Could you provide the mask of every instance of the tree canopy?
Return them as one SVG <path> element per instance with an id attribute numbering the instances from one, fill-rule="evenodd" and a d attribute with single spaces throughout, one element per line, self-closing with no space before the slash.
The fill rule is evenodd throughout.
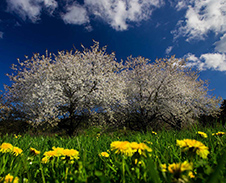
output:
<path id="1" fill-rule="evenodd" d="M 84 47 L 82 52 L 77 50 L 68 52 L 63 51 L 53 54 L 46 52 L 46 55 L 34 54 L 33 57 L 22 62 L 18 59 L 18 64 L 12 66 L 14 73 L 8 76 L 12 82 L 11 86 L 5 85 L 5 101 L 22 114 L 21 117 L 35 125 L 47 123 L 54 125 L 58 124 L 63 119 L 70 119 L 70 125 L 74 124 L 74 119 L 79 115 L 91 116 L 95 113 L 99 113 L 104 114 L 109 117 L 108 123 L 123 124 L 133 121 L 144 131 L 148 126 L 161 121 L 175 127 L 180 128 L 184 125 L 194 122 L 194 119 L 202 114 L 215 115 L 219 113 L 219 103 L 221 99 L 208 94 L 208 83 L 198 78 L 198 73 L 186 66 L 186 61 L 173 57 L 162 59 L 158 59 L 154 62 L 141 56 L 134 58 L 131 56 L 125 61 L 118 62 L 113 52 L 108 54 L 105 47 L 100 48 L 99 43 L 94 41 L 94 45 L 89 49 Z"/>

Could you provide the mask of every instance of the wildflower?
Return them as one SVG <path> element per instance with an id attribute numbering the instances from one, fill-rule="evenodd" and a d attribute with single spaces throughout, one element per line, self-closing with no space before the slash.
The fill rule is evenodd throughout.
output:
<path id="1" fill-rule="evenodd" d="M 11 152 L 12 152 L 13 147 L 14 146 L 9 143 L 2 143 L 2 145 L 0 147 L 0 152 L 4 153 Z"/>
<path id="2" fill-rule="evenodd" d="M 41 161 L 43 163 L 47 163 L 49 161 L 49 157 L 43 157 Z"/>
<path id="3" fill-rule="evenodd" d="M 134 161 L 135 165 L 137 164 L 141 165 L 139 164 L 142 164 L 142 161 L 138 161 L 138 159 L 135 159 L 135 163 Z"/>
<path id="4" fill-rule="evenodd" d="M 77 150 L 73 149 L 64 149 L 62 153 L 62 155 L 66 157 L 67 159 L 67 157 L 71 159 L 69 160 L 75 159 L 79 159 L 79 152 Z"/>
<path id="5" fill-rule="evenodd" d="M 161 167 L 162 172 L 166 172 L 167 171 L 167 167 L 166 164 L 160 164 L 160 169 Z"/>
<path id="6" fill-rule="evenodd" d="M 194 152 L 195 153 L 201 157 L 205 159 L 206 159 L 209 153 L 208 147 L 206 146 L 202 143 L 198 141 L 189 139 L 185 139 L 183 140 L 177 140 L 177 144 L 180 148 L 184 148 L 184 151 Z"/>
<path id="7" fill-rule="evenodd" d="M 191 178 L 195 178 L 195 176 L 192 171 L 189 171 L 188 176 Z"/>
<path id="8" fill-rule="evenodd" d="M 12 175 L 8 174 L 4 177 L 6 178 L 2 178 L 1 181 L 1 183 L 4 179 L 4 182 L 2 183 L 19 183 L 19 178 L 17 177 L 14 178 Z M 13 181 L 13 179 L 14 179 L 14 180 Z"/>
<path id="9" fill-rule="evenodd" d="M 64 151 L 64 148 L 56 147 L 58 148 L 54 147 L 52 148 L 55 154 L 54 156 L 58 157 L 62 155 Z"/>
<path id="10" fill-rule="evenodd" d="M 74 159 L 78 160 L 79 158 L 79 152 L 77 150 L 73 149 L 67 149 L 56 147 L 58 148 L 53 147 L 51 151 L 48 151 L 44 153 L 44 157 L 42 158 L 42 162 L 45 163 L 46 163 L 51 159 L 49 158 L 57 157 L 61 157 L 62 160 L 68 159 L 72 160 Z"/>
<path id="11" fill-rule="evenodd" d="M 145 150 L 148 152 L 152 152 L 152 149 L 145 144 L 143 143 L 132 142 L 130 145 L 132 149 L 133 152 L 137 152 L 141 155 L 145 155 L 143 156 L 147 155 L 145 154 Z"/>
<path id="12" fill-rule="evenodd" d="M 152 130 L 152 134 L 157 135 L 157 132 L 153 131 Z"/>
<path id="13" fill-rule="evenodd" d="M 13 147 L 12 152 L 13 154 L 17 156 L 21 154 L 22 154 L 23 150 L 17 147 Z"/>
<path id="14" fill-rule="evenodd" d="M 185 171 L 191 171 L 192 169 L 192 164 L 186 161 L 182 163 L 177 163 L 169 164 L 168 167 L 168 171 L 173 174 L 179 174 Z"/>
<path id="15" fill-rule="evenodd" d="M 111 146 L 111 149 L 112 151 L 115 150 L 115 153 L 119 154 L 121 154 L 119 153 L 124 154 L 128 156 L 132 156 L 133 154 L 132 147 L 131 149 L 130 142 L 126 141 L 115 141 L 113 142 L 112 142 L 110 146 Z"/>
<path id="16" fill-rule="evenodd" d="M 18 156 L 20 153 L 21 155 L 23 150 L 17 147 L 15 147 L 9 143 L 2 143 L 2 145 L 0 147 L 0 152 L 5 153 L 11 153 L 17 156 Z"/>
<path id="17" fill-rule="evenodd" d="M 214 133 L 211 135 L 216 136 L 221 136 L 225 135 L 225 132 L 216 132 L 218 133 Z"/>
<path id="18" fill-rule="evenodd" d="M 40 151 L 39 151 L 34 148 L 30 147 L 30 152 L 35 155 L 41 154 L 40 153 Z"/>
<path id="19" fill-rule="evenodd" d="M 108 158 L 109 156 L 110 155 L 106 152 L 102 152 L 101 154 L 100 152 L 100 156 Z"/>
<path id="20" fill-rule="evenodd" d="M 57 153 L 54 151 L 46 151 L 44 154 L 44 156 L 49 158 L 52 157 L 57 156 Z"/>
<path id="21" fill-rule="evenodd" d="M 20 138 L 22 136 L 20 135 L 17 136 L 15 133 L 14 136 L 16 138 Z"/>
<path id="22" fill-rule="evenodd" d="M 207 138 L 208 137 L 206 133 L 199 131 L 196 133 L 198 134 L 204 138 Z"/>

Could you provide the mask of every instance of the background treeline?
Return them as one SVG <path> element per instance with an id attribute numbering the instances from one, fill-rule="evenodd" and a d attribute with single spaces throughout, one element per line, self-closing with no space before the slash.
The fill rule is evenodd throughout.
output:
<path id="1" fill-rule="evenodd" d="M 8 75 L 12 84 L 9 86 L 5 85 L 5 90 L 1 96 L 1 117 L 0 126 L 2 133 L 22 133 L 29 130 L 33 133 L 42 131 L 67 134 L 72 135 L 82 129 L 85 129 L 91 126 L 101 126 L 104 130 L 121 128 L 125 127 L 132 130 L 146 131 L 150 129 L 172 128 L 176 129 L 187 128 L 198 121 L 203 125 L 215 125 L 217 118 L 224 123 L 225 117 L 225 99 L 220 107 L 221 98 L 217 98 L 213 96 L 209 95 L 208 83 L 199 79 L 198 72 L 186 65 L 186 61 L 173 57 L 162 59 L 158 59 L 154 62 L 140 56 L 135 58 L 131 56 L 124 61 L 119 62 L 116 60 L 115 53 L 108 54 L 105 47 L 100 48 L 99 43 L 94 41 L 94 45 L 89 49 L 84 47 L 82 52 L 77 50 L 68 52 L 62 51 L 55 55 L 46 52 L 46 55 L 33 54 L 33 57 L 22 62 L 18 59 L 18 64 L 12 66 L 13 73 Z"/>

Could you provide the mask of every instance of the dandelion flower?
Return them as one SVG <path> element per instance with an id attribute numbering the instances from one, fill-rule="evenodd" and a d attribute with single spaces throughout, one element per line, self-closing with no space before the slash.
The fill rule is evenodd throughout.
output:
<path id="1" fill-rule="evenodd" d="M 8 174 L 7 174 L 4 179 L 2 177 L 1 182 L 4 180 L 4 182 L 2 183 L 19 183 L 19 178 L 17 177 L 14 178 L 12 175 Z M 14 180 L 13 181 L 13 179 L 14 179 Z"/>
<path id="2" fill-rule="evenodd" d="M 64 148 L 56 147 L 58 148 L 54 147 L 52 148 L 55 154 L 56 155 L 53 155 L 57 157 L 62 155 L 64 151 Z"/>
<path id="3" fill-rule="evenodd" d="M 43 163 L 47 163 L 49 160 L 49 158 L 47 157 L 43 157 L 41 161 Z"/>
<path id="4" fill-rule="evenodd" d="M 13 147 L 12 151 L 13 149 L 13 152 L 12 153 L 17 156 L 21 154 L 22 154 L 23 150 L 17 147 Z"/>
<path id="5" fill-rule="evenodd" d="M 73 149 L 64 149 L 62 153 L 63 156 L 71 158 L 70 159 L 70 160 L 75 159 L 79 159 L 79 152 L 77 150 Z"/>
<path id="6" fill-rule="evenodd" d="M 14 146 L 9 143 L 2 143 L 2 145 L 0 147 L 0 152 L 4 153 L 11 152 L 12 152 L 13 147 Z"/>
<path id="7" fill-rule="evenodd" d="M 207 138 L 208 137 L 206 133 L 199 131 L 196 133 L 198 134 L 204 138 Z"/>
<path id="8" fill-rule="evenodd" d="M 150 152 L 152 152 L 152 149 L 145 144 L 143 143 L 132 142 L 130 145 L 132 149 L 133 152 L 137 152 L 141 155 L 145 155 L 143 156 L 147 155 L 145 153 L 145 151 Z"/>
<path id="9" fill-rule="evenodd" d="M 58 147 L 54 147 L 52 149 L 54 150 L 50 151 L 46 151 L 44 154 L 44 158 L 43 156 L 42 161 L 44 163 L 47 163 L 48 162 L 50 158 L 57 157 L 61 157 L 62 160 L 68 159 L 72 160 L 74 159 L 78 160 L 79 158 L 79 152 L 77 150 L 73 149 L 66 149 Z"/>
<path id="10" fill-rule="evenodd" d="M 20 135 L 17 136 L 15 133 L 14 136 L 16 138 L 20 138 L 22 136 Z"/>
<path id="11" fill-rule="evenodd" d="M 209 153 L 208 147 L 206 146 L 201 142 L 195 140 L 189 139 L 185 139 L 183 140 L 177 140 L 177 144 L 179 147 L 184 149 L 184 151 L 194 152 L 195 153 L 201 157 L 205 159 L 206 159 Z"/>
<path id="12" fill-rule="evenodd" d="M 131 149 L 130 142 L 126 141 L 115 141 L 113 142 L 112 142 L 110 146 L 112 151 L 115 151 L 116 154 L 124 154 L 128 156 L 132 156 L 133 154 L 132 147 Z"/>
<path id="13" fill-rule="evenodd" d="M 167 167 L 166 164 L 160 164 L 160 169 L 161 167 L 162 172 L 166 172 L 167 171 Z"/>
<path id="14" fill-rule="evenodd" d="M 195 178 L 195 176 L 192 171 L 189 171 L 188 176 L 191 178 Z"/>
<path id="15" fill-rule="evenodd" d="M 152 130 L 152 134 L 157 135 L 157 132 L 153 131 Z"/>
<path id="16" fill-rule="evenodd" d="M 41 154 L 40 153 L 40 151 L 39 151 L 34 148 L 30 147 L 30 152 L 35 155 Z"/>
<path id="17" fill-rule="evenodd" d="M 211 135 L 216 136 L 221 136 L 225 135 L 225 132 L 216 132 L 218 133 L 214 133 Z"/>
<path id="18" fill-rule="evenodd" d="M 182 163 L 177 163 L 169 164 L 168 167 L 168 171 L 173 174 L 180 174 L 182 172 L 186 171 L 190 171 L 194 168 L 192 168 L 192 164 L 186 161 Z"/>
<path id="19" fill-rule="evenodd" d="M 102 152 L 101 154 L 100 152 L 100 156 L 108 158 L 109 156 L 110 155 L 106 152 Z"/>

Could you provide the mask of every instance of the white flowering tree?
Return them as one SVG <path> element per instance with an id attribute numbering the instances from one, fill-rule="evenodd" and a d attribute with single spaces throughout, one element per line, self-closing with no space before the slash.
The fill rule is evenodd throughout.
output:
<path id="1" fill-rule="evenodd" d="M 174 56 L 167 59 L 157 59 L 154 63 L 150 63 L 150 60 L 140 57 L 135 58 L 129 57 L 125 63 L 126 68 L 123 72 L 124 77 L 126 80 L 127 86 L 125 91 L 128 97 L 128 103 L 127 112 L 130 117 L 128 122 L 135 121 L 139 128 L 145 131 L 148 125 L 162 121 L 180 129 L 182 125 L 194 122 L 195 117 L 197 117 L 202 114 L 216 115 L 219 111 L 219 105 L 220 99 L 208 95 L 208 86 L 206 82 L 198 79 L 197 73 L 192 71 L 191 68 L 186 67 L 186 61 L 177 59 Z"/>
<path id="2" fill-rule="evenodd" d="M 5 86 L 7 100 L 12 103 L 24 113 L 26 114 L 26 118 L 33 124 L 41 124 L 47 122 L 53 125 L 60 121 L 63 118 L 70 119 L 69 128 L 73 130 L 76 126 L 73 126 L 73 119 L 78 115 L 89 114 L 93 112 L 103 112 L 110 113 L 115 106 L 123 105 L 126 101 L 124 95 L 121 91 L 124 87 L 124 80 L 116 74 L 122 65 L 116 61 L 114 53 L 108 54 L 106 52 L 106 47 L 100 48 L 98 42 L 94 42 L 94 45 L 89 49 L 84 48 L 83 52 L 76 51 L 74 52 L 60 52 L 56 55 L 46 54 L 46 56 L 40 56 L 39 54 L 35 54 L 32 58 L 22 62 L 18 61 L 19 65 L 13 65 L 12 69 L 15 70 L 15 74 L 9 75 L 9 76 L 12 81 L 12 86 Z"/>
<path id="3" fill-rule="evenodd" d="M 23 62 L 18 61 L 18 65 L 13 65 L 12 68 L 15 72 L 9 76 L 12 82 L 11 86 L 5 85 L 5 100 L 19 113 L 21 117 L 32 124 L 37 125 L 48 123 L 52 125 L 59 124 L 67 124 L 70 135 L 80 122 L 77 117 L 86 116 L 94 116 L 90 114 L 97 113 L 107 115 L 110 122 L 114 122 L 115 125 L 125 122 L 133 122 L 131 128 L 136 124 L 140 130 L 146 130 L 148 125 L 154 125 L 160 121 L 167 123 L 177 128 L 193 122 L 194 118 L 203 114 L 214 115 L 219 112 L 219 105 L 220 99 L 208 95 L 208 86 L 206 82 L 198 79 L 198 75 L 186 66 L 186 62 L 173 57 L 165 59 L 157 59 L 153 64 L 149 60 L 142 57 L 133 58 L 129 57 L 124 63 L 116 61 L 114 53 L 108 54 L 105 47 L 100 48 L 99 43 L 94 41 L 94 45 L 89 49 L 83 47 L 83 51 L 58 52 L 56 55 L 49 54 L 43 55 L 36 54 L 30 59 L 28 59 Z"/>

